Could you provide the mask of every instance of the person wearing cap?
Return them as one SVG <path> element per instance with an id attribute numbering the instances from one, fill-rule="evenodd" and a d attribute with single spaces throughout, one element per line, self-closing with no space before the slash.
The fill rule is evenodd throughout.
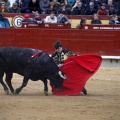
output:
<path id="1" fill-rule="evenodd" d="M 8 13 L 21 13 L 20 9 L 18 8 L 17 3 L 13 3 L 12 7 L 8 9 Z"/>
<path id="2" fill-rule="evenodd" d="M 109 20 L 109 24 L 113 24 L 111 25 L 116 24 L 120 24 L 119 20 L 118 22 L 118 17 L 115 13 L 115 15 L 113 15 L 111 20 Z"/>
<path id="3" fill-rule="evenodd" d="M 106 8 L 106 4 L 104 3 L 102 3 L 101 7 L 98 11 L 97 14 L 100 15 L 109 15 L 108 10 Z"/>
<path id="4" fill-rule="evenodd" d="M 48 23 L 57 23 L 57 18 L 54 11 L 52 11 L 50 15 L 46 16 L 45 22 Z"/>
<path id="5" fill-rule="evenodd" d="M 65 12 L 61 12 L 57 17 L 57 23 L 70 24 L 70 22 L 68 18 L 64 13 Z"/>
<path id="6" fill-rule="evenodd" d="M 36 13 L 34 18 L 32 18 L 32 22 L 34 22 L 38 24 L 43 24 L 44 23 L 44 19 L 41 17 L 39 13 Z"/>
<path id="7" fill-rule="evenodd" d="M 54 45 L 55 51 L 51 56 L 54 61 L 58 66 L 60 68 L 63 66 L 64 62 L 68 57 L 72 56 L 76 56 L 77 55 L 70 50 L 68 49 L 63 49 L 62 42 L 59 40 L 58 40 L 52 45 Z M 87 95 L 87 91 L 85 87 L 84 87 L 82 91 L 85 95 Z"/>
<path id="8" fill-rule="evenodd" d="M 86 9 L 86 15 L 92 15 L 96 13 L 97 13 L 97 11 L 94 7 L 94 2 L 91 2 L 89 3 L 89 7 L 90 8 Z"/>
<path id="9" fill-rule="evenodd" d="M 24 22 L 32 22 L 31 18 L 30 20 L 30 15 L 29 14 L 25 14 L 24 16 L 24 20 L 21 21 Z"/>

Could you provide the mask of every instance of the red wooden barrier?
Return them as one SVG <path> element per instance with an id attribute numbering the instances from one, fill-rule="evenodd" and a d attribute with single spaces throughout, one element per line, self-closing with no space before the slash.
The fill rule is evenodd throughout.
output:
<path id="1" fill-rule="evenodd" d="M 102 55 L 113 55 L 120 56 L 120 31 L 116 30 L 85 30 L 67 29 L 25 29 L 21 28 L 17 29 L 12 28 L 10 29 L 0 29 L 0 46 L 14 46 L 25 47 L 36 48 L 44 50 L 48 52 L 48 53 L 52 53 L 54 51 L 53 44 L 55 41 L 59 39 L 60 40 L 63 42 L 63 46 L 64 48 L 68 48 L 75 52 L 75 53 L 79 54 L 92 53 L 96 53 Z"/>

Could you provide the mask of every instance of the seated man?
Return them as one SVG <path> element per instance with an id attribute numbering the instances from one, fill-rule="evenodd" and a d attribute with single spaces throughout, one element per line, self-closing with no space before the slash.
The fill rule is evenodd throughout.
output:
<path id="1" fill-rule="evenodd" d="M 36 13 L 34 18 L 32 18 L 32 22 L 38 23 L 39 24 L 43 24 L 44 23 L 44 19 L 41 17 L 39 13 Z"/>
<path id="2" fill-rule="evenodd" d="M 120 24 L 120 22 L 118 20 L 118 16 L 117 15 L 113 15 L 111 20 L 109 20 L 109 24 Z"/>
<path id="3" fill-rule="evenodd" d="M 8 9 L 8 13 L 21 13 L 20 9 L 17 4 L 18 3 L 13 3 L 12 7 Z"/>
<path id="4" fill-rule="evenodd" d="M 57 23 L 70 24 L 70 22 L 67 16 L 63 14 L 65 13 L 61 12 L 57 17 Z"/>
<path id="5" fill-rule="evenodd" d="M 53 10 L 50 15 L 46 16 L 45 22 L 48 23 L 57 23 L 57 17 L 55 16 L 55 12 Z"/>
<path id="6" fill-rule="evenodd" d="M 10 24 L 7 18 L 4 18 L 2 14 L 0 14 L 0 28 L 10 28 Z"/>

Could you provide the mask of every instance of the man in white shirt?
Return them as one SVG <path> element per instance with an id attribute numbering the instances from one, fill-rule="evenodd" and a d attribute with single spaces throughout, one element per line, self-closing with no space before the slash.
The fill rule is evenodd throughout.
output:
<path id="1" fill-rule="evenodd" d="M 55 16 L 55 12 L 53 10 L 49 16 L 46 16 L 45 23 L 57 23 L 57 17 Z"/>

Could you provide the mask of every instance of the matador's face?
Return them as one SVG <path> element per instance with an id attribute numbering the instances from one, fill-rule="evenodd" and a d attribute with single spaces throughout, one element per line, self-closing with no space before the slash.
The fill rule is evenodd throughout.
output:
<path id="1" fill-rule="evenodd" d="M 61 53 L 63 49 L 64 48 L 60 47 L 56 49 L 56 52 Z"/>

